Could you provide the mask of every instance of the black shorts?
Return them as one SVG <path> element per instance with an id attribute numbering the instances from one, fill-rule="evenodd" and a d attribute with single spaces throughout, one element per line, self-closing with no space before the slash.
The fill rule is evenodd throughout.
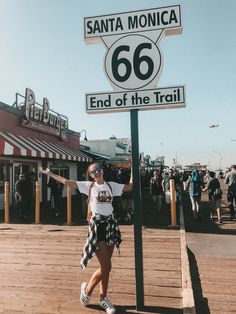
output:
<path id="1" fill-rule="evenodd" d="M 107 222 L 104 222 L 100 224 L 99 225 L 97 229 L 97 239 L 98 243 L 100 241 L 106 241 L 106 230 Z"/>

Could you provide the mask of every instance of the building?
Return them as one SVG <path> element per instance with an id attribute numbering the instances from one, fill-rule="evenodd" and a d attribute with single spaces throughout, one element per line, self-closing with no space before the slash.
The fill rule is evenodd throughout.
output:
<path id="1" fill-rule="evenodd" d="M 8 105 L 0 102 L 0 209 L 4 208 L 4 182 L 8 181 L 10 190 L 10 204 L 14 205 L 14 193 L 15 183 L 20 173 L 33 174 L 36 180 L 40 178 L 39 167 L 50 168 L 53 172 L 71 179 L 79 179 L 92 159 L 80 150 L 80 133 L 73 131 L 68 128 L 68 118 L 49 109 L 49 101 L 44 97 L 42 106 L 35 101 L 35 96 L 32 90 L 26 89 L 25 97 L 16 93 L 16 101 L 12 107 Z M 47 178 L 43 175 L 41 190 L 41 201 L 46 202 L 50 197 L 50 192 L 47 188 Z M 64 197 L 67 191 L 64 189 Z"/>
<path id="2" fill-rule="evenodd" d="M 191 171 L 197 169 L 200 171 L 206 172 L 207 170 L 208 165 L 207 167 L 207 165 L 196 162 L 197 163 L 195 163 L 188 165 L 184 166 L 184 170 L 188 170 Z"/>
<path id="3" fill-rule="evenodd" d="M 114 136 L 112 136 L 108 139 L 91 140 L 85 141 L 81 141 L 81 150 L 87 154 L 93 156 L 98 161 L 104 161 L 108 164 L 112 165 L 116 167 L 130 167 L 130 161 L 132 157 L 131 152 L 131 140 L 128 138 L 117 138 Z"/>

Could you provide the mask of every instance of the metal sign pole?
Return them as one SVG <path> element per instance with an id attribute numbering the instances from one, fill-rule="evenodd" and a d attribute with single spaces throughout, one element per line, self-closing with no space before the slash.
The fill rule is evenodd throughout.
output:
<path id="1" fill-rule="evenodd" d="M 133 183 L 133 190 L 134 212 L 134 233 L 135 255 L 135 264 L 136 286 L 136 309 L 141 310 L 144 306 L 144 297 L 143 274 L 143 264 L 142 241 L 142 221 L 141 198 L 140 173 L 139 162 L 139 146 L 138 123 L 138 110 L 130 110 L 131 135 L 132 153 L 132 161 Z"/>

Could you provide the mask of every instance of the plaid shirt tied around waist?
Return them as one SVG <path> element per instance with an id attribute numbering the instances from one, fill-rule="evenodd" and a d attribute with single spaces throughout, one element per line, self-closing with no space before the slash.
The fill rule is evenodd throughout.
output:
<path id="1" fill-rule="evenodd" d="M 89 223 L 89 227 L 83 252 L 80 264 L 83 270 L 87 266 L 89 262 L 95 254 L 97 249 L 98 249 L 97 234 L 97 229 L 99 225 L 105 222 L 107 223 L 106 230 L 106 243 L 108 247 L 110 247 L 114 244 L 120 254 L 119 248 L 121 241 L 121 235 L 117 221 L 113 217 L 112 215 L 106 216 L 96 214 L 90 218 Z"/>

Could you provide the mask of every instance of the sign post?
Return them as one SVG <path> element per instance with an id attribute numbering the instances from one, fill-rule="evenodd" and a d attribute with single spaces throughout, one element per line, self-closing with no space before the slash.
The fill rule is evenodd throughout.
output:
<path id="1" fill-rule="evenodd" d="M 86 94 L 86 112 L 90 114 L 106 113 L 126 111 L 130 111 L 132 158 L 133 188 L 134 212 L 134 231 L 135 253 L 136 295 L 136 306 L 137 310 L 141 310 L 144 306 L 143 267 L 142 238 L 142 221 L 139 155 L 138 116 L 138 111 L 143 110 L 171 109 L 185 107 L 185 90 L 183 85 L 167 87 L 156 88 L 162 67 L 162 55 L 158 45 L 164 36 L 180 34 L 182 31 L 180 5 L 166 7 L 98 16 L 84 18 L 84 37 L 86 42 L 91 43 L 98 43 L 102 42 L 107 50 L 104 62 L 104 71 L 112 87 L 113 91 Z"/>
<path id="2" fill-rule="evenodd" d="M 141 197 L 140 170 L 139 163 L 139 145 L 138 122 L 138 110 L 136 109 L 130 111 L 131 136 L 132 142 L 131 141 L 132 148 L 132 162 L 133 184 L 133 192 L 134 214 L 134 234 L 135 256 L 135 266 L 136 288 L 136 304 L 137 310 L 143 309 L 144 305 L 144 296 L 143 273 L 143 261 L 142 238 L 142 220 Z"/>

